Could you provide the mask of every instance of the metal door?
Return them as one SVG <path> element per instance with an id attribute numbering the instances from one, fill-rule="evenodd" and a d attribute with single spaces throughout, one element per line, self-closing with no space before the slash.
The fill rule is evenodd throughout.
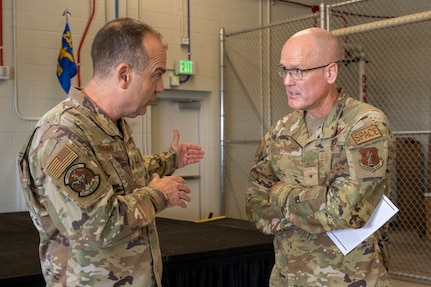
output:
<path id="1" fill-rule="evenodd" d="M 158 152 L 167 147 L 171 144 L 173 135 L 172 129 L 177 128 L 180 133 L 180 142 L 184 142 L 199 143 L 200 125 L 199 126 L 200 100 L 180 99 L 169 99 L 159 98 L 156 104 L 151 107 L 151 144 L 153 152 Z M 201 182 L 199 164 L 193 164 L 177 170 L 174 174 L 180 176 L 186 179 L 188 185 L 192 190 L 190 195 L 191 200 L 186 209 L 179 207 L 168 208 L 157 215 L 161 217 L 192 221 L 201 219 L 201 190 L 200 192 Z"/>

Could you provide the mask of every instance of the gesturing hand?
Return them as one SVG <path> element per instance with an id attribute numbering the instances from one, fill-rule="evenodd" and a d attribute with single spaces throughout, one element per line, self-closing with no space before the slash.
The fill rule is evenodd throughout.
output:
<path id="1" fill-rule="evenodd" d="M 149 184 L 149 185 L 159 190 L 164 193 L 167 199 L 168 203 L 168 207 L 179 206 L 186 209 L 187 205 L 186 202 L 190 202 L 191 198 L 187 195 L 191 192 L 184 179 L 178 176 L 167 176 L 162 178 L 156 173 L 152 174 L 152 179 Z"/>
<path id="2" fill-rule="evenodd" d="M 197 144 L 187 143 L 179 143 L 180 134 L 178 130 L 174 128 L 173 131 L 174 135 L 172 140 L 171 147 L 176 151 L 178 160 L 178 169 L 187 165 L 199 162 L 204 156 L 204 152 L 201 146 Z"/>

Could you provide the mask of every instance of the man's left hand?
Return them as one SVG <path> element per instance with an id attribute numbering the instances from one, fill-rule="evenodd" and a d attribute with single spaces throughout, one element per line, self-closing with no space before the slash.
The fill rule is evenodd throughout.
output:
<path id="1" fill-rule="evenodd" d="M 179 143 L 180 134 L 178 130 L 174 127 L 173 132 L 174 134 L 171 146 L 177 153 L 178 165 L 178 169 L 187 165 L 199 162 L 204 156 L 204 152 L 201 146 L 197 144 L 187 143 Z"/>

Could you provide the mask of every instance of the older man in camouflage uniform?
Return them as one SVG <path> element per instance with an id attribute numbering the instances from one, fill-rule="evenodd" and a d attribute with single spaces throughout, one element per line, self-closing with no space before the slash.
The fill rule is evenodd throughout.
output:
<path id="1" fill-rule="evenodd" d="M 264 233 L 274 234 L 275 263 L 270 278 L 270 286 L 276 287 L 359 286 L 390 286 L 387 270 L 387 237 L 379 231 L 364 241 L 351 252 L 344 256 L 328 236 L 327 232 L 332 230 L 361 228 L 366 223 L 384 194 L 390 195 L 390 171 L 394 150 L 394 145 L 387 119 L 381 111 L 371 105 L 354 100 L 335 87 L 338 70 L 338 62 L 341 58 L 341 48 L 336 38 L 327 30 L 312 28 L 297 33 L 286 42 L 281 53 L 279 71 L 284 80 L 289 105 L 295 111 L 277 122 L 265 136 L 256 154 L 250 175 L 246 209 L 250 221 Z"/>
<path id="2" fill-rule="evenodd" d="M 94 75 L 84 89 L 71 89 L 69 97 L 42 117 L 20 155 L 19 160 L 22 184 L 30 215 L 40 235 L 40 256 L 42 270 L 47 286 L 161 286 L 162 263 L 155 221 L 156 214 L 169 206 L 186 206 L 185 201 L 190 201 L 188 194 L 190 190 L 183 179 L 177 176 L 168 176 L 178 168 L 198 161 L 204 156 L 201 147 L 194 144 L 179 144 L 179 132 L 175 130 L 171 147 L 159 154 L 143 157 L 137 148 L 131 135 L 131 129 L 123 118 L 143 115 L 157 93 L 163 91 L 162 75 L 166 69 L 166 47 L 160 34 L 149 26 L 136 20 L 124 18 L 108 22 L 96 35 L 92 47 Z"/>

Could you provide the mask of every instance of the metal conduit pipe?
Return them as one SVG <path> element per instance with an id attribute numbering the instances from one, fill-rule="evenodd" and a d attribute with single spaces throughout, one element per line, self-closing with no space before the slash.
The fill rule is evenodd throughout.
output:
<path id="1" fill-rule="evenodd" d="M 324 26 L 326 23 L 325 30 L 326 28 L 329 32 L 330 30 L 330 23 L 331 19 L 330 14 L 331 13 L 330 10 L 332 6 L 328 5 L 324 7 L 324 17 L 326 17 L 322 20 L 326 22 L 325 23 Z M 321 12 L 322 14 L 322 10 L 323 10 L 321 6 Z"/>
<path id="2" fill-rule="evenodd" d="M 225 36 L 224 28 L 221 28 L 219 33 L 220 47 L 220 134 L 221 140 L 220 145 L 221 149 L 220 154 L 220 201 L 221 199 L 220 206 L 220 214 L 225 215 L 224 191 L 224 34 Z"/>
<path id="3" fill-rule="evenodd" d="M 351 35 L 353 34 L 367 32 L 376 30 L 384 28 L 393 27 L 426 21 L 431 20 L 431 11 L 425 11 L 427 12 L 422 12 L 394 18 L 386 19 L 370 23 L 358 25 L 346 28 L 338 29 L 332 31 L 333 34 L 337 36 Z"/>
<path id="4" fill-rule="evenodd" d="M 187 33 L 189 44 L 188 42 L 187 48 L 188 60 L 191 60 L 191 40 L 190 21 L 190 0 L 187 0 Z M 181 80 L 180 79 L 180 84 L 186 83 L 190 78 L 192 76 L 188 75 L 187 75 L 185 79 Z"/>
<path id="5" fill-rule="evenodd" d="M 119 1 L 117 0 L 115 0 L 115 19 L 118 19 L 119 15 Z"/>
<path id="6" fill-rule="evenodd" d="M 351 1 L 346 1 L 338 3 L 330 4 L 331 8 L 342 6 L 344 6 L 352 4 L 359 2 L 364 2 L 364 0 L 349 0 Z"/>
<path id="7" fill-rule="evenodd" d="M 3 32 L 3 8 L 2 4 L 3 0 L 0 0 L 0 66 L 3 66 Z"/>
<path id="8" fill-rule="evenodd" d="M 329 27 L 329 23 L 326 22 L 326 18 L 327 19 L 331 18 L 329 17 L 328 16 L 326 10 L 325 5 L 326 4 L 322 3 L 320 5 L 320 26 L 321 24 L 320 28 L 325 29 L 327 29 Z M 327 25 L 325 28 L 325 22 Z"/>
<path id="9" fill-rule="evenodd" d="M 396 135 L 427 135 L 431 134 L 431 130 L 424 130 L 422 131 L 394 131 L 393 134 Z"/>
<path id="10" fill-rule="evenodd" d="M 308 19 L 312 19 L 316 17 L 316 15 L 315 14 L 311 14 L 309 15 L 305 15 L 290 19 L 286 20 L 278 21 L 271 24 L 265 25 L 259 28 L 263 29 L 266 28 L 270 28 L 285 25 L 291 23 Z M 254 28 L 250 28 L 237 31 L 226 34 L 226 36 L 230 37 L 233 36 L 257 31 L 256 30 L 255 26 Z"/>
<path id="11" fill-rule="evenodd" d="M 107 22 L 108 16 L 108 11 L 109 13 L 108 8 L 108 2 L 107 4 L 108 0 L 105 0 L 104 4 L 105 8 L 105 24 Z"/>

